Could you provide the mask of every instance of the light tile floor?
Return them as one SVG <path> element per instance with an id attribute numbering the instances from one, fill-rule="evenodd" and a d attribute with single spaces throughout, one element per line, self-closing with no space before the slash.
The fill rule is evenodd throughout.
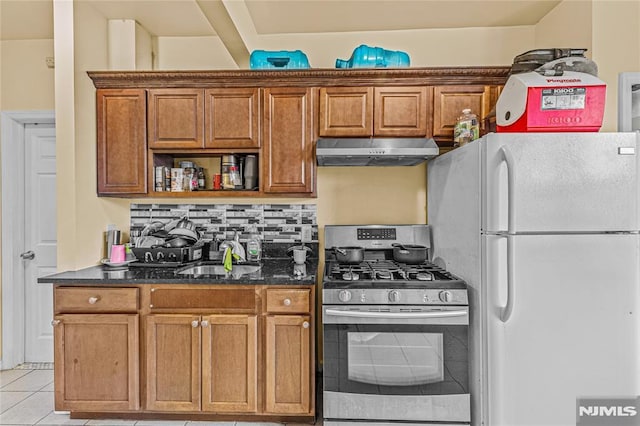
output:
<path id="1" fill-rule="evenodd" d="M 175 426 L 198 425 L 227 426 L 283 426 L 278 423 L 211 422 L 177 421 L 138 421 L 116 420 L 93 420 L 71 419 L 68 414 L 58 414 L 54 412 L 53 371 L 50 365 L 37 365 L 37 369 L 31 369 L 20 366 L 15 369 L 0 371 L 0 425 L 45 425 L 49 426 L 68 425 L 102 425 L 117 426 L 122 425 Z M 319 420 L 315 425 L 321 425 L 323 421 Z"/>

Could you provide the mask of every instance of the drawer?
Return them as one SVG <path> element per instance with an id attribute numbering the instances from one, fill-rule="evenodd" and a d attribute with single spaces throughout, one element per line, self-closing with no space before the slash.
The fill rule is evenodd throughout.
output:
<path id="1" fill-rule="evenodd" d="M 188 289 L 180 288 L 165 288 L 159 287 L 150 289 L 150 307 L 152 310 L 157 309 L 165 309 L 214 310 L 218 309 L 223 310 L 238 310 L 255 312 L 256 308 L 256 296 L 255 289 L 225 288 L 222 285 L 217 288 L 192 288 Z"/>
<path id="2" fill-rule="evenodd" d="M 268 289 L 266 292 L 266 311 L 270 313 L 308 313 L 310 310 L 310 290 L 306 289 Z"/>
<path id="3" fill-rule="evenodd" d="M 91 312 L 135 312 L 138 308 L 138 288 L 132 288 L 70 287 L 64 287 L 60 288 L 55 288 L 54 295 L 56 313 Z"/>

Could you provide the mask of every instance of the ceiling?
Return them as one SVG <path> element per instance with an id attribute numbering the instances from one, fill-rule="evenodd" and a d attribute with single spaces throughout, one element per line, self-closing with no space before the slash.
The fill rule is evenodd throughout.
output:
<path id="1" fill-rule="evenodd" d="M 386 31 L 420 29 L 534 25 L 562 0 L 280 0 L 74 0 L 89 3 L 100 13 L 108 19 L 134 19 L 155 36 L 209 36 L 218 34 L 223 39 L 227 31 L 236 33 L 246 31 L 246 24 L 237 22 L 226 11 L 242 6 L 250 20 L 256 35 L 366 31 Z M 0 40 L 8 40 L 53 38 L 53 0 L 0 0 Z M 223 19 L 216 18 L 224 13 Z"/>

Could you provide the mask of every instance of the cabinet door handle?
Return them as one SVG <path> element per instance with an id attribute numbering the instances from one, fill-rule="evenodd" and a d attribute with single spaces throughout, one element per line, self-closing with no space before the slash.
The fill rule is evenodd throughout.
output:
<path id="1" fill-rule="evenodd" d="M 209 326 L 209 322 L 207 320 L 203 320 L 202 322 L 201 320 L 201 326 L 203 327 L 207 327 Z"/>
<path id="2" fill-rule="evenodd" d="M 51 323 L 52 326 L 55 326 L 59 324 L 60 322 L 60 320 L 52 320 Z"/>
<path id="3" fill-rule="evenodd" d="M 199 325 L 199 321 L 195 320 L 191 322 L 191 326 L 194 328 L 198 327 Z"/>
<path id="4" fill-rule="evenodd" d="M 307 329 L 311 326 L 310 325 L 308 321 L 304 321 L 302 324 L 303 328 Z"/>
<path id="5" fill-rule="evenodd" d="M 89 304 L 93 304 L 97 303 L 100 299 L 100 297 L 98 296 L 93 296 L 88 298 L 88 302 Z"/>
<path id="6" fill-rule="evenodd" d="M 291 299 L 287 298 L 285 300 L 284 298 L 283 304 L 286 306 L 290 306 L 291 304 Z"/>

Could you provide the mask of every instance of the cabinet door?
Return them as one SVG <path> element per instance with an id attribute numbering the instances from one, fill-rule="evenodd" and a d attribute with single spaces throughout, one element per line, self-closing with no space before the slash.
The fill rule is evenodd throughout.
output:
<path id="1" fill-rule="evenodd" d="M 370 137 L 373 133 L 373 116 L 374 104 L 373 87 L 330 87 L 320 89 L 319 94 L 320 99 L 319 114 L 319 135 L 326 137 Z"/>
<path id="2" fill-rule="evenodd" d="M 260 146 L 258 126 L 259 122 L 259 113 L 258 88 L 246 88 L 230 89 L 223 88 L 219 89 L 206 89 L 205 94 L 205 148 L 256 148 Z"/>
<path id="3" fill-rule="evenodd" d="M 309 316 L 297 315 L 266 316 L 266 342 L 265 346 L 266 360 L 266 411 L 270 413 L 302 414 L 309 413 L 310 407 L 310 377 L 311 373 L 310 348 L 310 339 L 311 333 Z"/>
<path id="4" fill-rule="evenodd" d="M 264 94 L 263 163 L 263 191 L 269 193 L 312 193 L 314 189 L 314 174 L 315 166 L 314 147 L 312 137 L 312 88 L 271 88 L 264 90 Z"/>
<path id="5" fill-rule="evenodd" d="M 445 141 L 445 145 L 453 145 L 453 131 L 457 118 L 462 114 L 462 110 L 466 108 L 470 108 L 472 112 L 476 114 L 480 122 L 490 111 L 492 107 L 491 102 L 491 86 L 483 86 L 472 85 L 468 86 L 439 86 L 434 88 L 434 113 L 433 136 L 441 141 Z"/>
<path id="6" fill-rule="evenodd" d="M 56 316 L 54 331 L 55 348 L 54 352 L 55 398 L 55 410 L 100 411 L 122 411 L 139 409 L 139 318 L 137 314 L 71 314 Z"/>
<path id="7" fill-rule="evenodd" d="M 231 412 L 255 412 L 257 400 L 257 319 L 256 315 L 212 315 L 203 318 L 202 325 L 202 411 Z"/>
<path id="8" fill-rule="evenodd" d="M 148 91 L 148 139 L 150 148 L 204 148 L 204 89 L 153 89 Z"/>
<path id="9" fill-rule="evenodd" d="M 143 194 L 147 193 L 146 110 L 146 100 L 145 91 L 141 89 L 98 89 L 96 110 L 97 114 L 97 189 L 98 195 L 122 194 Z"/>
<path id="10" fill-rule="evenodd" d="M 425 137 L 427 133 L 427 87 L 376 87 L 374 93 L 375 100 L 374 105 L 374 136 L 393 137 Z"/>
<path id="11" fill-rule="evenodd" d="M 200 317 L 195 315 L 149 315 L 146 319 L 146 386 L 147 400 L 145 408 L 149 410 L 172 411 L 200 411 Z"/>

